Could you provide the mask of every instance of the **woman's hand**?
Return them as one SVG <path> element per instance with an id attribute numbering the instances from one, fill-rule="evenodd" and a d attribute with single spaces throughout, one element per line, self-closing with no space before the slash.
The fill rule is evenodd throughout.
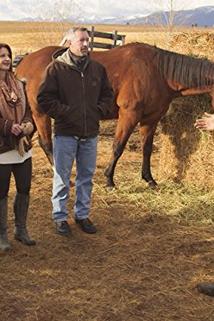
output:
<path id="1" fill-rule="evenodd" d="M 18 124 L 13 124 L 11 128 L 11 133 L 15 135 L 15 136 L 19 136 L 22 132 L 22 129 L 20 125 Z"/>
<path id="2" fill-rule="evenodd" d="M 29 135 L 33 132 L 34 128 L 33 124 L 31 122 L 27 122 L 25 123 L 21 123 L 21 128 L 23 132 L 24 135 Z"/>

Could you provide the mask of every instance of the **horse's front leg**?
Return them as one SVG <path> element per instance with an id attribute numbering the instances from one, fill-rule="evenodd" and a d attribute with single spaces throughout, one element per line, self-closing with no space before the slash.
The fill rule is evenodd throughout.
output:
<path id="1" fill-rule="evenodd" d="M 115 136 L 113 144 L 113 148 L 112 155 L 109 164 L 106 169 L 104 173 L 107 179 L 106 185 L 109 187 L 113 187 L 115 186 L 114 179 L 114 175 L 115 169 L 117 162 L 122 154 L 124 150 L 128 138 L 126 139 L 126 143 L 125 141 L 121 142 L 119 138 L 120 137 Z"/>
<path id="2" fill-rule="evenodd" d="M 29 104 L 32 112 L 32 116 L 35 123 L 38 134 L 39 143 L 44 152 L 48 159 L 51 165 L 53 165 L 53 158 L 52 137 L 52 132 L 51 121 L 50 117 L 40 111 L 39 106 L 36 99 L 37 95 L 37 89 L 39 86 L 41 79 L 39 82 L 39 80 L 36 82 L 33 81 L 27 82 L 26 89 Z"/>
<path id="3" fill-rule="evenodd" d="M 138 122 L 137 116 L 135 112 L 131 112 L 123 111 L 120 110 L 116 131 L 113 144 L 113 149 L 111 158 L 109 164 L 104 173 L 107 178 L 107 186 L 109 187 L 113 187 L 115 186 L 114 181 L 114 173 L 117 162 L 122 154 L 129 138 L 135 127 Z"/>
<path id="4" fill-rule="evenodd" d="M 154 134 L 156 129 L 157 124 L 153 125 L 145 125 L 141 126 L 140 131 L 142 138 L 142 147 L 143 155 L 142 170 L 141 174 L 143 179 L 148 183 L 149 187 L 154 188 L 157 186 L 157 183 L 153 178 L 151 171 L 151 166 L 150 164 L 152 151 Z"/>

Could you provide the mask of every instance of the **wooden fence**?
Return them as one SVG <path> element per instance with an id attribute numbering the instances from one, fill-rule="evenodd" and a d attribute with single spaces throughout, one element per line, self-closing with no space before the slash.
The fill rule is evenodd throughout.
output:
<path id="1" fill-rule="evenodd" d="M 116 30 L 111 33 L 95 31 L 95 27 L 93 26 L 92 26 L 90 31 L 89 29 L 90 41 L 90 48 L 92 52 L 93 48 L 107 49 L 111 49 L 117 46 L 126 44 L 125 43 L 125 35 L 119 35 Z M 107 43 L 99 42 L 95 41 L 95 38 L 109 39 L 112 40 L 112 43 Z"/>
<path id="2" fill-rule="evenodd" d="M 120 45 L 124 45 L 125 43 L 125 35 L 119 35 L 116 30 L 111 33 L 95 31 L 95 27 L 93 26 L 92 25 L 91 30 L 87 30 L 89 31 L 90 40 L 89 47 L 90 45 L 90 49 L 92 52 L 94 48 L 107 49 L 111 49 Z M 15 69 L 24 57 L 24 56 L 28 54 L 28 53 L 22 55 L 21 54 L 16 56 L 13 61 L 13 68 Z M 95 41 L 95 38 L 98 38 L 112 40 L 112 43 L 108 43 L 100 42 Z M 66 43 L 63 42 L 63 39 L 62 41 L 59 45 L 66 46 Z"/>

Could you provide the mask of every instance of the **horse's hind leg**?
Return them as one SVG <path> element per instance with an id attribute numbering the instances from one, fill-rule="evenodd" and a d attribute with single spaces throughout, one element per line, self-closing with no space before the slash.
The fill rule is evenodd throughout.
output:
<path id="1" fill-rule="evenodd" d="M 107 186 L 111 187 L 115 186 L 113 178 L 114 177 L 114 173 L 117 162 L 122 154 L 128 140 L 136 125 L 138 121 L 136 114 L 134 112 L 130 112 L 124 111 L 122 113 L 120 109 L 120 113 L 117 126 L 113 144 L 113 150 L 111 158 L 109 164 L 104 173 L 107 178 Z"/>
<path id="2" fill-rule="evenodd" d="M 157 184 L 152 175 L 151 170 L 150 162 L 151 158 L 153 143 L 154 134 L 156 129 L 157 123 L 150 125 L 141 125 L 140 130 L 142 146 L 143 155 L 142 172 L 142 179 L 144 179 L 147 183 L 148 181 L 149 186 L 153 188 L 157 186 Z"/>
<path id="3" fill-rule="evenodd" d="M 39 113 L 34 111 L 33 114 L 33 118 L 37 128 L 38 134 L 39 143 L 41 147 L 45 153 L 52 166 L 53 164 L 53 156 L 52 139 L 51 134 L 52 136 L 51 119 L 47 115 Z"/>

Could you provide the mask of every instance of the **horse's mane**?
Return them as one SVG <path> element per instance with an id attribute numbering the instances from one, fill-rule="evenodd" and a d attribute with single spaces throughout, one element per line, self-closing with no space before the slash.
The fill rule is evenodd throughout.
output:
<path id="1" fill-rule="evenodd" d="M 214 84 L 214 63 L 206 59 L 201 59 L 188 56 L 165 50 L 158 48 L 156 48 L 157 51 L 158 67 L 160 71 L 164 78 L 180 83 L 188 87 L 192 87 L 199 88 L 209 86 Z"/>

